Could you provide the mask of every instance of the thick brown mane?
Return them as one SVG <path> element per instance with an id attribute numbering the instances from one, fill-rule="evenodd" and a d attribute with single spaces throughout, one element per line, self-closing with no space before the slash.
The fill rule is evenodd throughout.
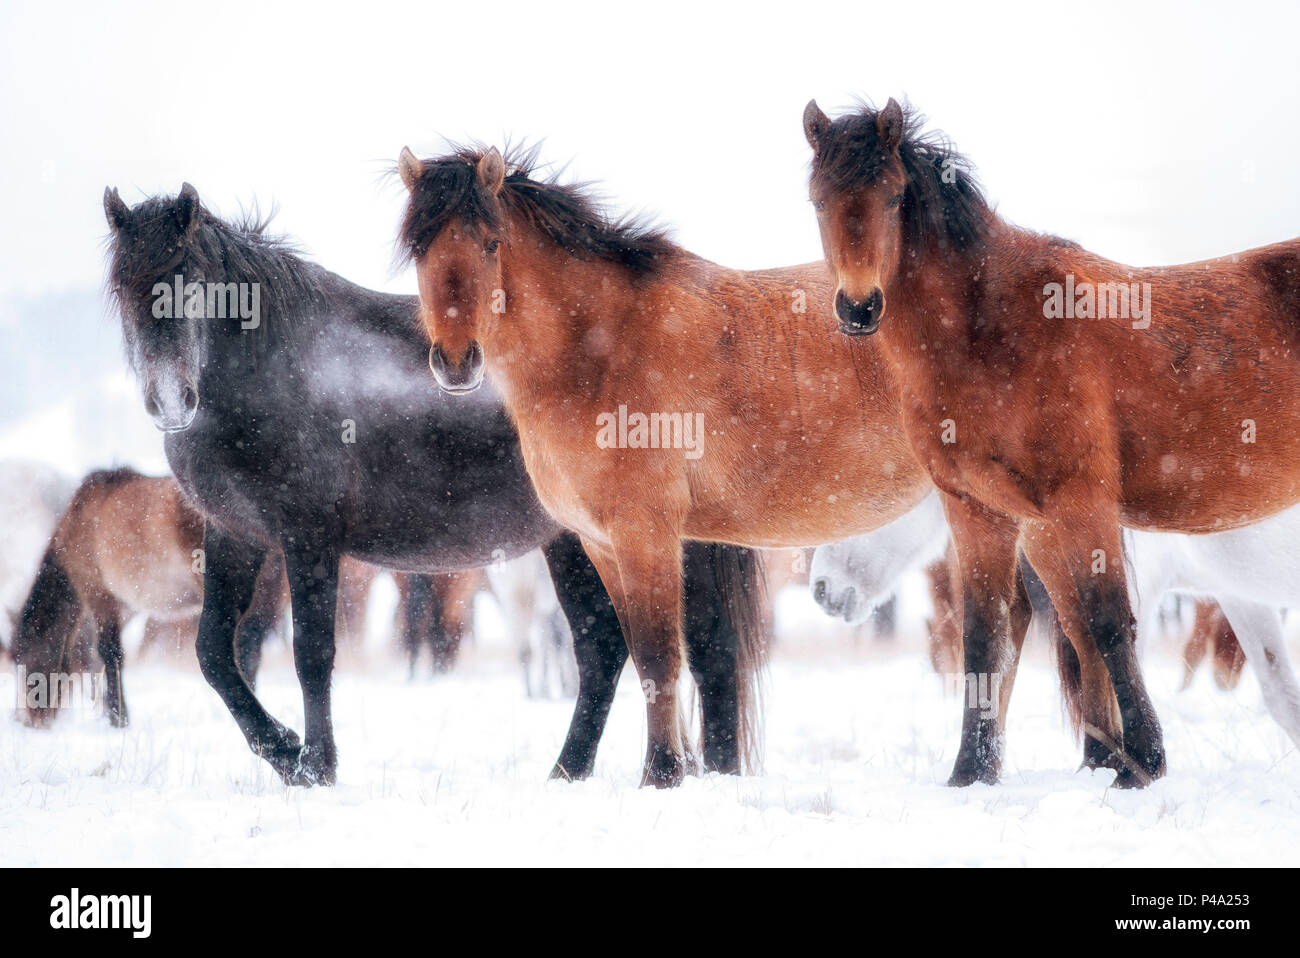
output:
<path id="1" fill-rule="evenodd" d="M 538 229 L 573 256 L 582 259 L 600 259 L 622 265 L 635 273 L 650 274 L 678 250 L 662 229 L 637 218 L 612 219 L 600 207 L 586 184 L 561 184 L 554 178 L 537 177 L 537 148 L 508 148 L 505 157 L 508 173 L 498 196 L 488 196 L 475 175 L 476 166 L 486 151 L 480 146 L 455 148 L 450 154 L 422 161 L 423 173 L 411 195 L 399 234 L 404 258 L 420 258 L 453 219 L 460 218 L 468 230 L 481 232 L 501 229 L 516 217 Z"/>
<path id="2" fill-rule="evenodd" d="M 967 159 L 958 152 L 941 132 L 923 132 L 925 118 L 909 106 L 904 108 L 904 135 L 897 151 L 908 178 L 901 212 L 908 246 L 919 250 L 936 241 L 942 249 L 969 251 L 986 237 L 993 215 Z M 870 185 L 880 173 L 889 154 L 876 126 L 880 110 L 865 105 L 857 112 L 836 118 L 822 135 L 812 169 L 812 181 L 840 193 Z"/>

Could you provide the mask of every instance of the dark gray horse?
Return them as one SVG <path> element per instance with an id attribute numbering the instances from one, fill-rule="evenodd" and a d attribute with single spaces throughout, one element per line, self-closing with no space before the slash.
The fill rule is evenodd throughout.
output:
<path id="1" fill-rule="evenodd" d="M 436 573 L 476 567 L 542 547 L 574 637 L 581 685 L 571 726 L 552 776 L 588 776 L 627 650 L 607 593 L 578 542 L 545 514 L 526 475 L 516 434 L 497 396 L 487 387 L 471 397 L 449 399 L 431 383 L 426 363 L 430 344 L 417 317 L 418 299 L 364 290 L 298 255 L 292 247 L 263 233 L 264 223 L 229 224 L 205 209 L 188 183 L 176 197 L 153 197 L 129 209 L 114 189 L 105 191 L 105 209 L 111 229 L 109 285 L 119 306 L 128 353 L 176 478 L 205 519 L 205 594 L 197 645 L 203 675 L 224 700 L 251 747 L 291 784 L 333 783 L 338 765 L 329 710 L 338 565 L 343 554 L 395 569 Z M 699 543 L 688 550 L 686 577 L 688 656 L 701 691 L 704 767 L 735 773 L 756 723 L 754 686 L 765 643 L 761 568 L 755 552 Z M 237 631 L 267 549 L 282 550 L 291 590 L 295 661 L 305 703 L 305 741 L 266 712 L 236 667 Z"/>

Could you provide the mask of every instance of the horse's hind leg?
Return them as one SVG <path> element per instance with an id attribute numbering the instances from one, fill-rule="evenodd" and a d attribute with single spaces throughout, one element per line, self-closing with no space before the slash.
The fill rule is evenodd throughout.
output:
<path id="1" fill-rule="evenodd" d="M 252 603 L 239 621 L 236 632 L 237 659 L 240 671 L 250 688 L 255 688 L 265 642 L 279 619 L 286 597 L 283 563 L 279 555 L 272 553 L 264 560 L 256 582 Z"/>
<path id="2" fill-rule="evenodd" d="M 715 551 L 723 547 L 702 543 L 685 543 L 683 559 L 684 605 L 684 632 L 689 665 L 700 691 L 702 718 L 704 770 L 730 774 L 740 773 L 740 757 L 738 731 L 739 705 L 737 674 L 739 638 L 723 607 L 722 590 L 714 571 Z"/>
<path id="3" fill-rule="evenodd" d="M 1120 769 L 1121 760 L 1114 750 L 1123 743 L 1122 720 L 1107 668 L 1094 641 L 1063 551 L 1049 527 L 1041 523 L 1026 523 L 1023 544 L 1027 558 L 1040 578 L 1052 601 L 1059 625 L 1075 654 L 1079 666 L 1078 685 L 1062 676 L 1062 690 L 1075 732 L 1083 736 L 1083 767 Z"/>
<path id="4" fill-rule="evenodd" d="M 1059 611 L 1073 600 L 1079 603 L 1080 613 L 1107 669 L 1118 704 L 1123 731 L 1121 765 L 1116 778 L 1117 787 L 1143 787 L 1166 772 L 1162 730 L 1145 686 L 1136 653 L 1134 620 L 1128 597 L 1123 544 L 1116 505 L 1081 494 L 1075 497 L 1060 496 L 1066 506 L 1049 526 L 1068 569 L 1073 588 L 1052 595 Z"/>
<path id="5" fill-rule="evenodd" d="M 588 777 L 593 769 L 597 746 L 606 724 L 619 676 L 628 657 L 627 645 L 611 598 L 595 568 L 576 536 L 565 532 L 543 548 L 544 553 L 560 605 L 570 626 L 578 674 L 578 691 L 572 720 L 560 755 L 550 775 L 552 779 L 578 780 Z"/>
<path id="6" fill-rule="evenodd" d="M 431 577 L 431 604 L 429 616 L 428 638 L 431 650 L 432 670 L 436 673 L 450 672 L 456 662 L 462 637 L 457 624 L 458 610 L 454 608 L 457 579 L 457 573 L 444 573 Z"/>
<path id="7" fill-rule="evenodd" d="M 238 622 L 252 603 L 259 570 L 265 557 L 264 548 L 235 540 L 208 523 L 205 529 L 204 544 L 205 570 L 203 607 L 195 649 L 204 678 L 220 695 L 254 753 L 261 755 L 283 776 L 296 765 L 301 747 L 296 734 L 269 715 L 253 693 L 240 671 L 236 660 L 235 639 Z"/>
<path id="8" fill-rule="evenodd" d="M 305 732 L 301 756 L 287 778 L 291 784 L 335 784 L 337 759 L 331 719 L 330 689 L 335 653 L 335 618 L 340 554 L 323 542 L 312 544 L 310 537 L 298 536 L 293 543 L 286 542 L 284 554 L 290 589 L 293 625 L 293 647 L 295 664 L 304 700 Z"/>
<path id="9" fill-rule="evenodd" d="M 1184 673 L 1180 691 L 1185 691 L 1191 686 L 1197 670 L 1204 659 L 1212 640 L 1217 610 L 1212 602 L 1204 600 L 1197 600 L 1194 607 L 1195 613 L 1192 631 L 1183 648 L 1182 657 Z"/>
<path id="10" fill-rule="evenodd" d="M 1296 745 L 1300 747 L 1300 687 L 1290 663 L 1280 617 L 1277 609 L 1234 597 L 1219 596 L 1219 603 L 1238 639 L 1247 660 L 1257 676 L 1266 706 L 1274 719 L 1287 733 Z"/>
<path id="11" fill-rule="evenodd" d="M 94 615 L 97 632 L 97 650 L 105 669 L 105 687 L 104 694 L 105 710 L 112 726 L 118 728 L 128 727 L 129 719 L 122 681 L 123 651 L 121 640 L 119 615 L 117 607 L 95 609 Z"/>
<path id="12" fill-rule="evenodd" d="M 415 678 L 422 648 L 427 644 L 433 645 L 432 631 L 435 627 L 434 588 L 432 575 L 423 573 L 407 573 L 402 576 L 401 602 L 401 640 L 408 657 L 409 677 Z M 437 663 L 435 654 L 434 666 L 435 672 Z"/>

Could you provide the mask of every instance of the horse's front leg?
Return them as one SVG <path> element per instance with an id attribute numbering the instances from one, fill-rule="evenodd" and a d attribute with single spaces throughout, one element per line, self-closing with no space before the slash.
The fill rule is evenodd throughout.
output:
<path id="1" fill-rule="evenodd" d="M 236 659 L 236 630 L 252 602 L 259 571 L 265 558 L 265 548 L 235 540 L 208 523 L 204 537 L 204 596 L 196 646 L 201 671 L 207 682 L 221 697 L 253 751 L 264 758 L 282 775 L 296 764 L 301 746 L 296 734 L 272 717 L 259 702 L 241 672 Z"/>
<path id="2" fill-rule="evenodd" d="M 1016 648 L 1010 641 L 1014 608 L 1022 639 L 1027 617 L 1019 606 L 1024 600 L 1016 569 L 1018 528 L 1015 521 L 975 503 L 945 494 L 943 500 L 960 563 L 963 598 L 963 648 L 965 673 L 960 679 L 963 709 L 961 744 L 948 785 L 964 786 L 979 782 L 995 784 L 1000 775 L 1004 744 L 1002 707 L 1015 673 Z"/>
<path id="3" fill-rule="evenodd" d="M 610 549 L 587 548 L 621 614 L 629 650 L 640 679 L 647 709 L 648 743 L 642 782 L 659 788 L 679 785 L 687 771 L 678 696 L 678 681 L 683 657 L 682 626 L 682 545 L 677 533 L 656 517 L 638 515 L 634 520 L 619 519 L 610 530 Z"/>
<path id="4" fill-rule="evenodd" d="M 293 542 L 286 541 L 284 546 L 285 564 L 289 582 L 293 625 L 293 649 L 296 669 L 304 699 L 305 741 L 294 767 L 280 772 L 289 784 L 309 785 L 322 784 L 333 785 L 336 779 L 337 757 L 332 727 L 330 700 L 331 682 L 335 653 L 335 621 L 340 553 L 331 545 L 311 542 L 309 537 L 297 536 Z"/>
<path id="5" fill-rule="evenodd" d="M 578 671 L 578 691 L 571 723 L 560 755 L 550 775 L 552 779 L 577 780 L 589 777 L 593 769 L 598 744 L 605 727 L 619 677 L 628 657 L 628 647 L 610 595 L 577 537 L 565 532 L 543 548 L 544 554 L 559 602 L 570 625 Z"/>

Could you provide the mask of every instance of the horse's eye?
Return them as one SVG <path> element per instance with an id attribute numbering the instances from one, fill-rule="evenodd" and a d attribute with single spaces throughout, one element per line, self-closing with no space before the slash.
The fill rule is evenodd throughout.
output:
<path id="1" fill-rule="evenodd" d="M 903 194 L 900 193 L 891 198 L 888 204 L 888 208 L 893 209 L 899 207 L 903 199 Z"/>
<path id="2" fill-rule="evenodd" d="M 487 244 L 484 251 L 489 254 L 495 254 L 499 247 L 501 241 L 494 239 Z"/>
<path id="3" fill-rule="evenodd" d="M 815 200 L 811 200 L 815 212 L 824 212 L 825 208 L 825 203 L 821 201 Z"/>

